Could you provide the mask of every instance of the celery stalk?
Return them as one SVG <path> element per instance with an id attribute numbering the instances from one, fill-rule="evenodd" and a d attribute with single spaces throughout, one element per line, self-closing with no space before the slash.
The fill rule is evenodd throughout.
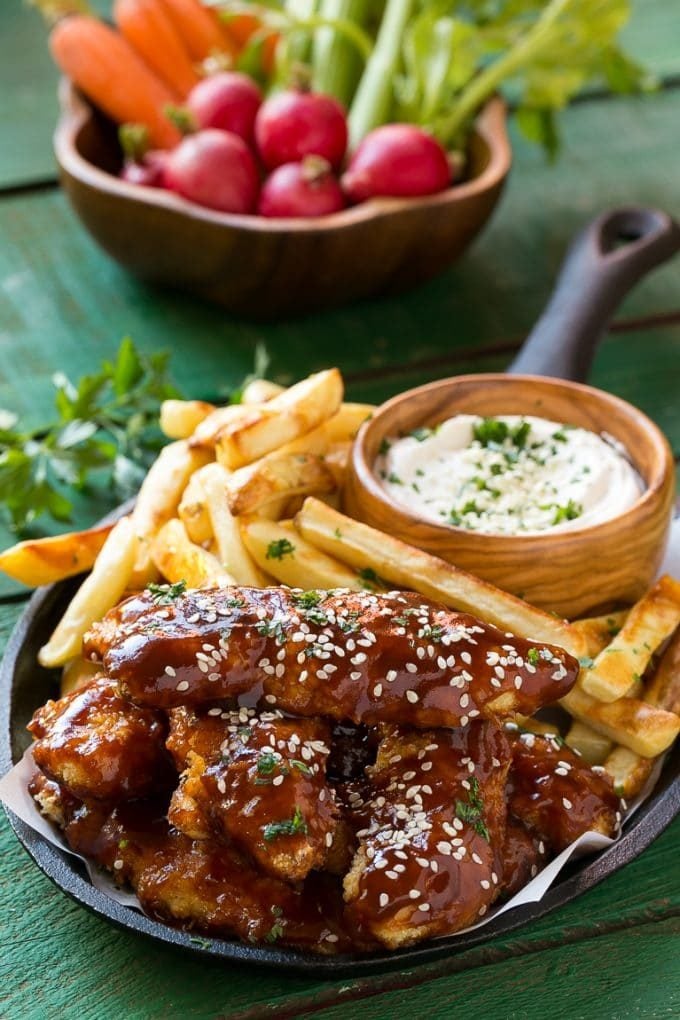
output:
<path id="1" fill-rule="evenodd" d="M 312 42 L 312 32 L 301 31 L 292 34 L 287 41 L 287 60 L 291 63 L 306 63 L 310 58 Z M 294 21 L 306 22 L 317 13 L 317 7 L 316 0 L 286 0 L 284 7 L 285 12 Z"/>
<path id="2" fill-rule="evenodd" d="M 457 101 L 451 115 L 443 119 L 438 128 L 438 136 L 445 145 L 454 144 L 460 134 L 483 104 L 498 88 L 502 81 L 513 75 L 524 66 L 539 58 L 544 47 L 549 47 L 553 43 L 555 26 L 561 16 L 572 5 L 573 0 L 550 0 L 536 23 L 518 43 L 504 55 L 482 70 L 470 83 Z"/>
<path id="3" fill-rule="evenodd" d="M 314 36 L 312 66 L 313 70 L 312 83 L 314 90 L 331 95 L 347 106 L 352 96 L 361 72 L 362 64 L 361 56 L 356 46 L 346 37 L 336 31 L 333 26 L 318 28 Z M 340 21 L 362 26 L 368 14 L 369 0 L 321 0 L 319 15 L 330 22 Z"/>
<path id="4" fill-rule="evenodd" d="M 360 81 L 350 108 L 349 119 L 350 148 L 354 148 L 371 129 L 389 120 L 394 76 L 399 70 L 403 34 L 413 13 L 415 0 L 388 0 L 385 9 L 375 44 Z"/>

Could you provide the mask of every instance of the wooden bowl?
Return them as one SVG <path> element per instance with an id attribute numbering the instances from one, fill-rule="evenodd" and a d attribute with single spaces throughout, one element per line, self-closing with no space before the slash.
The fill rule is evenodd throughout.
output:
<path id="1" fill-rule="evenodd" d="M 481 374 L 446 379 L 405 392 L 383 404 L 359 432 L 353 451 L 346 492 L 346 508 L 351 515 L 444 559 L 546 609 L 571 619 L 600 607 L 636 601 L 649 586 L 658 570 L 667 540 L 675 492 L 674 463 L 668 443 L 656 425 L 639 410 L 619 398 L 583 384 L 536 376 Z M 424 521 L 393 502 L 380 485 L 372 470 L 382 440 L 422 425 L 431 426 L 461 412 L 486 416 L 509 414 L 534 415 L 612 435 L 625 446 L 646 487 L 636 504 L 608 522 L 549 535 L 503 536 L 488 535 Z"/>
<path id="2" fill-rule="evenodd" d="M 385 291 L 401 291 L 437 274 L 465 249 L 485 223 L 498 199 L 512 159 L 506 131 L 506 109 L 501 99 L 493 99 L 481 113 L 470 142 L 467 180 L 441 193 L 417 200 L 377 199 L 329 216 L 310 220 L 277 220 L 215 212 L 184 200 L 170 192 L 131 185 L 117 178 L 121 157 L 114 126 L 85 101 L 69 81 L 63 80 L 60 89 L 62 114 L 53 139 L 62 183 L 75 210 L 96 241 L 116 260 L 143 279 L 194 292 L 239 313 L 260 318 L 302 313 Z"/>

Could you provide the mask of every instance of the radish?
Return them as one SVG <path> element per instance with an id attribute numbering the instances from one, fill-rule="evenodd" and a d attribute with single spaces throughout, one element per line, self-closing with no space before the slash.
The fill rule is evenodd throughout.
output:
<path id="1" fill-rule="evenodd" d="M 344 207 L 344 197 L 338 182 L 331 172 L 330 164 L 323 158 L 316 156 L 306 156 L 302 162 L 284 164 L 275 169 L 263 184 L 258 207 L 259 214 L 266 217 L 303 218 L 321 216 L 338 211 Z"/>
<path id="2" fill-rule="evenodd" d="M 299 161 L 308 155 L 318 155 L 327 160 L 334 169 L 338 169 L 343 159 L 347 143 L 347 125 L 344 109 L 338 101 L 327 95 L 299 90 L 290 90 L 273 95 L 262 104 L 255 120 L 255 138 L 260 156 L 267 169 L 271 170 L 282 164 Z"/>
<path id="3" fill-rule="evenodd" d="M 236 72 L 220 72 L 206 78 L 197 84 L 187 96 L 186 106 L 198 129 L 216 128 L 232 132 L 242 138 L 249 144 L 253 145 L 255 117 L 262 102 L 261 92 L 253 80 L 244 74 Z"/>
<path id="4" fill-rule="evenodd" d="M 236 213 L 249 213 L 255 210 L 259 187 L 258 172 L 254 158 L 244 141 L 235 134 L 217 129 L 207 129 L 186 137 L 167 157 L 164 172 L 164 183 L 167 188 L 196 203 L 220 211 Z"/>
<path id="5" fill-rule="evenodd" d="M 389 124 L 374 129 L 360 142 L 341 181 L 344 192 L 354 203 L 377 196 L 408 197 L 428 195 L 446 189 L 451 182 L 451 172 L 446 151 L 434 138 L 422 129 L 410 124 Z"/>
<path id="6" fill-rule="evenodd" d="M 163 187 L 163 170 L 167 154 L 166 150 L 150 150 L 149 145 L 149 130 L 142 124 L 126 123 L 119 127 L 118 135 L 120 144 L 124 154 L 124 162 L 119 176 L 127 182 L 137 185 L 152 187 Z"/>

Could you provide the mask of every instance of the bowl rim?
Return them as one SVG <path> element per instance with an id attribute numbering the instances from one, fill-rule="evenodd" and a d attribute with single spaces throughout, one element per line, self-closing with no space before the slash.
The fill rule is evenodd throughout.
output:
<path id="1" fill-rule="evenodd" d="M 94 116 L 94 107 L 80 92 L 71 80 L 62 76 L 59 85 L 60 116 L 54 132 L 53 141 L 55 156 L 61 172 L 96 190 L 110 195 L 188 216 L 196 220 L 254 233 L 318 233 L 352 227 L 357 224 L 419 209 L 436 208 L 462 201 L 497 189 L 508 174 L 512 160 L 512 151 L 507 131 L 507 105 L 500 96 L 493 96 L 481 110 L 475 122 L 475 132 L 489 149 L 489 162 L 482 172 L 471 180 L 452 186 L 441 192 L 419 198 L 378 198 L 325 216 L 306 219 L 267 218 L 254 214 L 247 215 L 219 212 L 189 201 L 164 189 L 144 188 L 124 181 L 85 159 L 78 149 L 78 135 Z"/>
<path id="2" fill-rule="evenodd" d="M 394 515 L 398 514 L 403 521 L 422 530 L 429 529 L 432 538 L 447 539 L 474 538 L 481 546 L 493 544 L 496 550 L 513 547 L 517 544 L 536 547 L 546 553 L 555 539 L 575 542 L 598 538 L 613 525 L 631 527 L 641 510 L 645 510 L 662 492 L 669 474 L 674 474 L 675 464 L 669 442 L 659 427 L 640 409 L 628 401 L 599 388 L 583 383 L 550 376 L 498 373 L 472 373 L 438 380 L 401 392 L 380 405 L 360 428 L 352 448 L 350 463 L 357 503 L 361 504 L 367 494 Z M 618 409 L 637 421 L 646 434 L 658 462 L 657 469 L 636 501 L 627 509 L 598 523 L 561 531 L 521 535 L 504 535 L 474 531 L 447 524 L 441 524 L 420 517 L 392 499 L 379 483 L 366 452 L 367 440 L 389 410 L 423 394 L 443 390 L 461 382 L 483 385 L 492 382 L 511 385 L 517 383 L 573 390 L 574 394 L 586 394 Z M 627 452 L 640 477 L 645 481 L 637 466 L 634 452 L 624 443 Z"/>

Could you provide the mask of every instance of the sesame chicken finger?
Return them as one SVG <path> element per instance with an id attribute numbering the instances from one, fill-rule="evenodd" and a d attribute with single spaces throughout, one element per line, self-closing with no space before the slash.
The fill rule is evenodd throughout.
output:
<path id="1" fill-rule="evenodd" d="M 405 723 L 419 727 L 464 725 L 477 717 L 503 716 L 511 712 L 533 713 L 539 706 L 560 698 L 575 682 L 579 663 L 562 649 L 513 637 L 469 615 L 450 611 L 412 592 L 359 593 L 346 590 L 301 592 L 285 588 L 234 588 L 190 590 L 162 605 L 147 591 L 117 606 L 86 638 L 86 654 L 100 660 L 136 704 L 167 708 L 183 704 L 193 706 L 244 695 L 300 716 L 322 716 L 369 725 L 381 722 Z"/>
<path id="2" fill-rule="evenodd" d="M 250 856 L 265 873 L 293 882 L 301 881 L 313 869 L 323 867 L 333 843 L 339 813 L 333 792 L 326 782 L 325 766 L 329 751 L 330 733 L 328 725 L 317 719 L 282 719 L 279 713 L 265 713 L 259 717 L 243 707 L 240 711 L 209 710 L 220 714 L 207 718 L 222 722 L 223 738 L 218 753 L 209 761 L 190 751 L 190 763 L 171 802 L 169 817 L 171 824 L 195 837 L 209 835 L 231 842 Z"/>
<path id="3" fill-rule="evenodd" d="M 508 735 L 511 743 L 512 763 L 508 785 L 508 811 L 556 852 L 560 852 L 587 831 L 596 831 L 612 838 L 620 829 L 622 803 L 614 791 L 610 779 L 601 767 L 588 765 L 578 754 L 553 736 L 510 731 Z"/>
<path id="4" fill-rule="evenodd" d="M 506 818 L 504 788 L 510 760 L 508 742 L 502 730 L 494 722 L 476 722 L 462 730 L 409 731 L 397 729 L 382 741 L 375 766 L 370 769 L 371 788 L 368 801 L 355 789 L 349 796 L 350 810 L 364 827 L 358 830 L 359 848 L 344 883 L 348 922 L 354 925 L 358 934 L 372 937 L 392 949 L 428 938 L 457 931 L 481 919 L 499 893 Z"/>

